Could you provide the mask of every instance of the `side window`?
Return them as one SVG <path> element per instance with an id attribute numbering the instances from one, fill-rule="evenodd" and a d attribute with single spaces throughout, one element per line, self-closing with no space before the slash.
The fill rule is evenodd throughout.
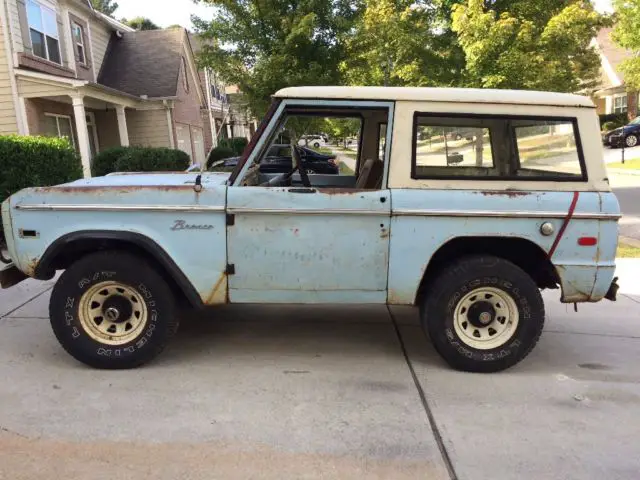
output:
<path id="1" fill-rule="evenodd" d="M 510 116 L 459 116 L 445 117 L 416 113 L 414 127 L 412 178 L 419 179 L 434 178 L 461 179 L 465 178 L 547 180 L 555 181 L 582 180 L 586 178 L 577 132 L 577 123 L 575 119 L 522 117 Z"/>
<path id="2" fill-rule="evenodd" d="M 491 130 L 492 120 L 477 118 L 454 118 L 423 116 L 416 116 L 415 137 L 414 173 L 415 178 L 450 177 L 466 176 L 471 177 L 483 176 L 488 177 L 499 175 L 492 147 L 492 135 Z"/>
<path id="3" fill-rule="evenodd" d="M 538 177 L 542 176 L 546 178 L 557 177 L 579 180 L 583 178 L 582 164 L 576 140 L 575 127 L 574 122 L 567 120 L 558 121 L 540 120 L 514 120 L 512 124 L 517 148 L 518 164 L 517 177 Z"/>

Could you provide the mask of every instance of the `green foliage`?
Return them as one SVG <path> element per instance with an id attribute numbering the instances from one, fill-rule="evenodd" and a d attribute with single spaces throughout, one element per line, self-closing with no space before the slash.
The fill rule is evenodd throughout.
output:
<path id="1" fill-rule="evenodd" d="M 190 161 L 188 154 L 180 150 L 165 148 L 137 147 L 117 147 L 101 151 L 93 160 L 93 176 L 102 176 L 114 172 L 142 172 L 165 171 L 185 171 L 189 165 Z"/>
<path id="2" fill-rule="evenodd" d="M 147 30 L 157 30 L 161 28 L 148 18 L 144 17 L 136 17 L 130 20 L 122 19 L 121 21 L 132 28 L 138 31 Z"/>
<path id="3" fill-rule="evenodd" d="M 218 146 L 221 147 L 225 147 L 229 149 L 236 155 L 241 155 L 248 144 L 248 140 L 244 137 L 234 137 L 230 139 L 220 139 Z"/>
<path id="4" fill-rule="evenodd" d="M 446 15 L 447 9 L 442 7 L 438 8 L 437 2 L 426 0 L 366 0 L 366 9 L 346 38 L 346 58 L 340 64 L 340 70 L 344 75 L 346 82 L 353 85 L 428 86 L 452 84 L 459 76 L 464 64 L 464 55 L 451 34 Z"/>
<path id="5" fill-rule="evenodd" d="M 632 55 L 626 60 L 621 63 L 620 68 L 624 74 L 625 82 L 628 86 L 635 90 L 640 90 L 640 0 L 614 0 L 613 4 L 615 12 L 616 24 L 612 36 L 613 40 L 620 46 L 630 51 Z"/>
<path id="6" fill-rule="evenodd" d="M 118 9 L 119 5 L 113 0 L 91 0 L 94 9 L 99 11 L 109 16 L 113 16 L 113 13 Z"/>
<path id="7" fill-rule="evenodd" d="M 82 177 L 81 159 L 66 138 L 59 138 L 9 135 L 0 137 L 0 203 L 9 196 L 24 188 L 36 186 L 49 186 L 69 182 Z"/>
<path id="8" fill-rule="evenodd" d="M 628 118 L 626 113 L 603 114 L 599 115 L 599 118 L 602 130 L 607 131 L 626 125 L 628 122 Z"/>
<path id="9" fill-rule="evenodd" d="M 360 133 L 361 123 L 360 119 L 350 118 L 328 118 L 326 121 L 326 129 L 331 137 L 336 140 L 339 140 L 343 142 L 343 146 L 346 148 L 348 138 L 356 136 Z"/>
<path id="10" fill-rule="evenodd" d="M 252 112 L 260 117 L 266 111 L 272 94 L 282 87 L 301 85 L 329 85 L 342 83 L 338 66 L 343 57 L 344 43 L 343 38 L 351 29 L 362 8 L 363 0 L 200 0 L 201 3 L 213 6 L 213 17 L 210 21 L 196 18 L 193 22 L 205 43 L 199 57 L 201 65 L 213 68 L 227 84 L 236 84 L 244 94 Z"/>
<path id="11" fill-rule="evenodd" d="M 607 18 L 594 11 L 591 0 L 542 0 L 535 2 L 524 0 L 486 2 L 482 0 L 468 0 L 452 7 L 453 28 L 466 55 L 465 84 L 473 87 L 524 89 L 574 92 L 594 87 L 599 77 L 600 60 L 597 53 L 590 43 L 599 29 L 607 24 Z"/>
<path id="12" fill-rule="evenodd" d="M 207 160 L 207 168 L 210 168 L 214 162 L 228 158 L 233 157 L 237 155 L 233 149 L 227 146 L 220 145 L 213 149 L 212 149 Z"/>

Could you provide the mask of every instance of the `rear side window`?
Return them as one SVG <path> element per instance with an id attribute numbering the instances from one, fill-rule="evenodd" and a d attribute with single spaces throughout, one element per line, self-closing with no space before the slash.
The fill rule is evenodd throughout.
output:
<path id="1" fill-rule="evenodd" d="M 458 179 L 462 178 L 548 180 L 557 181 L 577 181 L 586 180 L 586 173 L 575 119 L 568 118 L 504 117 L 469 115 L 440 116 L 416 112 L 414 124 L 412 179 Z"/>

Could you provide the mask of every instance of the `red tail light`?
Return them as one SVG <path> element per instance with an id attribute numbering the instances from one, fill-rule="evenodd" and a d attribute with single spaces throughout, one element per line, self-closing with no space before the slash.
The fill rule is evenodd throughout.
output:
<path id="1" fill-rule="evenodd" d="M 580 237 L 578 240 L 578 245 L 583 246 L 594 246 L 596 245 L 598 241 L 596 237 Z"/>

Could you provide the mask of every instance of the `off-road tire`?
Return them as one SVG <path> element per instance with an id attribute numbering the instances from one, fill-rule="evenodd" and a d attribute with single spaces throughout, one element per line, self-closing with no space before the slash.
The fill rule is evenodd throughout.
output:
<path id="1" fill-rule="evenodd" d="M 461 258 L 443 270 L 428 284 L 424 303 L 421 309 L 421 321 L 423 328 L 430 338 L 437 352 L 449 365 L 458 370 L 485 373 L 502 371 L 518 363 L 528 355 L 537 343 L 543 330 L 545 316 L 544 305 L 539 289 L 531 277 L 516 265 L 504 259 L 487 255 L 474 255 Z M 482 287 L 496 290 L 511 297 L 518 309 L 517 326 L 511 336 L 505 339 L 504 344 L 489 350 L 474 348 L 458 334 L 454 325 L 457 309 L 465 296 Z"/>
<path id="2" fill-rule="evenodd" d="M 52 292 L 49 309 L 51 325 L 58 340 L 64 349 L 77 360 L 94 368 L 107 369 L 124 369 L 137 367 L 148 362 L 162 352 L 168 342 L 176 333 L 179 323 L 176 313 L 174 297 L 169 287 L 160 274 L 146 261 L 129 253 L 117 251 L 106 251 L 88 255 L 78 260 L 61 275 Z M 96 336 L 89 333 L 80 318 L 80 311 L 84 302 L 83 296 L 105 282 L 111 282 L 123 286 L 136 295 L 144 305 L 146 321 L 140 324 L 140 333 L 123 344 L 115 345 L 101 342 Z"/>

